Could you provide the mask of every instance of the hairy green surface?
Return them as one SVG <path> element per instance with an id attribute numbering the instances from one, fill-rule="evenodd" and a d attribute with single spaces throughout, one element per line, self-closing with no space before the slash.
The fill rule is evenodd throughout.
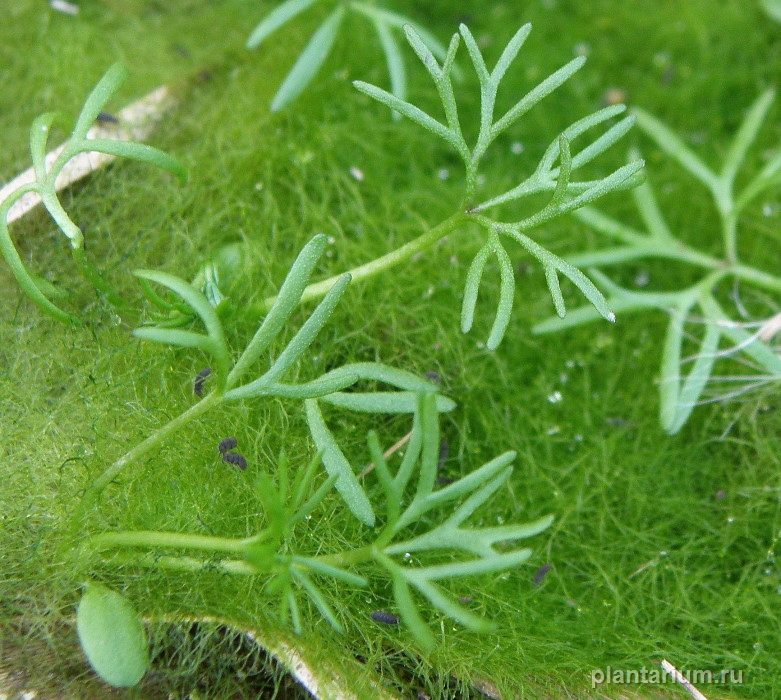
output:
<path id="1" fill-rule="evenodd" d="M 499 492 L 483 526 L 555 515 L 554 526 L 534 540 L 531 563 L 509 576 L 457 580 L 449 590 L 499 625 L 495 632 L 476 636 L 429 612 L 440 645 L 425 657 L 401 628 L 378 626 L 368 613 L 390 607 L 392 591 L 326 588 L 347 634 L 335 635 L 312 607 L 303 609 L 311 658 L 335 657 L 358 689 L 378 674 L 401 696 L 470 697 L 473 679 L 490 679 L 499 689 L 531 698 L 589 693 L 591 668 L 651 668 L 663 657 L 682 669 L 743 669 L 743 686 L 701 686 L 705 694 L 768 699 L 781 691 L 778 673 L 781 574 L 775 561 L 781 524 L 778 440 L 781 424 L 777 394 L 747 394 L 742 403 L 702 406 L 677 437 L 666 437 L 657 424 L 656 372 L 666 319 L 620 319 L 549 338 L 531 337 L 529 327 L 553 311 L 540 268 L 513 250 L 519 273 L 514 316 L 501 347 L 491 354 L 482 345 L 493 319 L 480 305 L 499 296 L 498 275 L 486 275 L 471 335 L 458 333 L 463 277 L 482 240 L 477 231 L 462 230 L 410 264 L 350 289 L 313 348 L 319 367 L 301 369 L 301 381 L 346 362 L 383 361 L 419 374 L 434 370 L 459 407 L 441 423 L 450 450 L 443 473 L 456 478 L 510 448 L 519 452 L 509 485 Z M 85 2 L 75 19 L 31 0 L 0 9 L 0 176 L 7 180 L 28 165 L 27 131 L 34 116 L 52 109 L 75 115 L 89 89 L 114 61 L 123 60 L 132 74 L 111 106 L 116 109 L 164 82 L 173 80 L 181 103 L 148 141 L 185 163 L 191 178 L 184 186 L 141 164 L 118 162 L 62 195 L 72 219 L 88 228 L 89 254 L 136 309 L 142 306 L 133 268 L 156 268 L 190 280 L 225 243 L 239 242 L 244 255 L 227 292 L 240 308 L 274 295 L 297 251 L 318 231 L 334 239 L 314 274 L 323 278 L 384 254 L 446 217 L 459 202 L 463 175 L 456 157 L 410 123 L 390 121 L 387 109 L 354 92 L 350 80 L 388 83 L 377 43 L 348 28 L 317 79 L 288 112 L 269 114 L 271 96 L 324 13 L 287 26 L 284 39 L 247 53 L 243 43 L 270 3 L 240 2 Z M 70 308 L 83 309 L 90 323 L 75 329 L 57 326 L 22 298 L 6 267 L 0 267 L 0 420 L 2 424 L 0 626 L 5 657 L 40 683 L 51 673 L 78 696 L 88 667 L 73 660 L 71 621 L 84 573 L 66 565 L 61 532 L 88 484 L 129 447 L 193 403 L 192 380 L 208 361 L 196 351 L 163 349 L 129 336 L 140 316 L 110 313 L 73 274 L 64 241 L 39 211 L 11 229 L 26 265 L 68 291 Z M 500 138 L 485 162 L 485 198 L 514 186 L 566 124 L 598 108 L 605 89 L 613 87 L 678 131 L 704 157 L 725 146 L 752 100 L 776 79 L 781 63 L 780 28 L 742 0 L 688 2 L 683 5 L 604 1 L 515 2 L 394 2 L 445 39 L 466 18 L 490 65 L 517 26 L 531 20 L 534 30 L 499 96 L 500 108 L 580 51 L 589 55 L 585 69 Z M 259 507 L 244 475 L 219 462 L 216 444 L 234 434 L 249 461 L 248 474 L 271 469 L 282 446 L 296 465 L 312 456 L 303 411 L 261 401 L 226 407 L 188 426 L 137 471 L 105 492 L 93 527 L 174 530 L 241 538 L 257 524 Z M 103 583 L 122 590 L 144 616 L 214 616 L 273 633 L 277 625 L 251 579 L 229 580 L 213 571 L 191 577 L 129 568 L 89 571 Z M 202 645 L 156 631 L 151 665 L 175 669 L 144 680 L 150 698 L 169 689 L 226 697 L 249 666 L 202 659 L 247 649 L 204 633 Z M 666 219 L 706 249 L 713 233 L 709 200 L 640 133 L 630 135 L 646 156 Z M 779 264 L 781 198 L 772 192 L 747 211 L 740 253 L 756 265 Z M 369 463 L 364 436 L 373 427 L 386 448 L 407 432 L 407 421 L 327 413 L 352 459 Z M 341 547 L 360 538 L 360 528 L 333 495 L 313 518 L 311 553 Z M 570 218 L 543 226 L 538 240 L 561 256 L 592 238 L 587 229 Z M 756 172 L 781 138 L 780 106 L 774 105 L 746 172 Z M 408 59 L 409 93 L 428 110 L 439 105 L 426 75 Z M 226 325 L 233 352 L 245 346 L 259 320 L 239 316 Z M 638 221 L 630 197 L 618 193 L 599 208 L 633 225 Z M 660 287 L 688 281 L 689 270 L 671 265 L 648 270 Z M 625 150 L 607 153 L 603 167 L 623 165 Z M 532 581 L 536 567 L 554 565 L 538 587 Z M 579 303 L 576 289 L 562 287 L 568 304 Z M 297 328 L 311 306 L 293 315 Z"/>

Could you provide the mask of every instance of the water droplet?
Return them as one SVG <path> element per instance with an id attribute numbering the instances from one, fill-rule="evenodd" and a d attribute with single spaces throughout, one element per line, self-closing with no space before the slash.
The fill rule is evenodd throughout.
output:
<path id="1" fill-rule="evenodd" d="M 523 152 L 524 148 L 523 144 L 518 141 L 514 141 L 511 145 L 510 149 L 512 153 L 517 155 Z"/>
<path id="2" fill-rule="evenodd" d="M 349 170 L 351 176 L 358 182 L 362 182 L 364 178 L 363 172 L 357 167 L 353 166 Z"/>
<path id="3" fill-rule="evenodd" d="M 445 168 L 442 168 L 437 171 L 437 177 L 441 180 L 447 180 L 449 177 L 449 170 Z"/>
<path id="4" fill-rule="evenodd" d="M 727 523 L 730 524 L 734 523 L 735 518 L 733 516 L 729 516 L 727 519 Z"/>
<path id="5" fill-rule="evenodd" d="M 502 525 L 504 522 L 504 518 L 500 515 L 499 514 L 496 518 L 496 520 L 497 524 Z"/>
<path id="6" fill-rule="evenodd" d="M 406 561 L 410 561 L 411 559 L 411 553 L 407 552 L 406 552 L 403 557 L 404 560 Z"/>
<path id="7" fill-rule="evenodd" d="M 551 403 L 556 403 L 561 402 L 562 398 L 563 398 L 561 392 L 557 391 L 555 391 L 548 395 L 547 400 Z"/>
<path id="8" fill-rule="evenodd" d="M 765 202 L 762 207 L 762 212 L 765 217 L 771 217 L 776 215 L 779 213 L 779 209 L 781 209 L 777 203 Z"/>
<path id="9" fill-rule="evenodd" d="M 336 240 L 337 239 L 333 236 L 328 236 L 327 238 L 327 242 L 331 245 L 335 244 Z"/>
<path id="10" fill-rule="evenodd" d="M 546 432 L 547 436 L 553 436 L 559 434 L 561 430 L 560 426 L 556 425 L 553 425 L 548 428 Z"/>
<path id="11" fill-rule="evenodd" d="M 486 180 L 486 176 L 483 174 L 478 174 L 476 178 L 476 182 L 478 186 L 482 186 L 485 184 Z"/>

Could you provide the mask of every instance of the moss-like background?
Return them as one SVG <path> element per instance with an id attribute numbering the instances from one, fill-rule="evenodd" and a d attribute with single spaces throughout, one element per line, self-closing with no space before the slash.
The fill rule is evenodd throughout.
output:
<path id="1" fill-rule="evenodd" d="M 62 527 L 90 480 L 137 441 L 192 404 L 192 379 L 205 363 L 197 353 L 162 349 L 130 338 L 143 306 L 130 270 L 149 266 L 190 278 L 223 244 L 240 241 L 246 254 L 229 292 L 239 309 L 275 292 L 298 249 L 318 231 L 334 240 L 316 275 L 334 274 L 389 251 L 449 215 L 460 199 L 462 170 L 454 155 L 411 123 L 391 121 L 387 111 L 352 90 L 350 79 L 388 83 L 378 46 L 355 17 L 313 86 L 286 113 L 269 114 L 269 100 L 324 11 L 309 11 L 254 53 L 242 48 L 249 32 L 274 3 L 241 0 L 84 0 L 75 18 L 33 0 L 18 0 L 0 8 L 0 180 L 28 168 L 27 132 L 33 117 L 51 109 L 75 116 L 90 89 L 112 62 L 124 61 L 132 74 L 111 106 L 117 109 L 163 83 L 173 83 L 180 101 L 148 141 L 183 160 L 191 175 L 185 186 L 139 163 L 118 162 L 68 191 L 62 198 L 73 219 L 85 226 L 89 254 L 133 304 L 128 312 L 109 313 L 74 273 L 64 239 L 40 211 L 12 229 L 25 263 L 70 294 L 63 303 L 91 319 L 84 329 L 60 327 L 23 299 L 6 267 L 0 265 L 0 548 L 0 630 L 6 667 L 29 674 L 30 682 L 77 697 L 102 696 L 60 622 L 71 618 L 79 589 L 61 554 Z M 369 593 L 339 585 L 328 589 L 348 632 L 340 638 L 310 609 L 305 644 L 313 657 L 336 658 L 359 689 L 377 676 L 403 697 L 470 697 L 472 679 L 489 679 L 509 697 L 587 696 L 591 669 L 652 667 L 663 657 L 682 669 L 743 670 L 743 685 L 701 687 L 705 695 L 768 698 L 780 695 L 781 573 L 775 560 L 781 528 L 778 392 L 750 393 L 741 402 L 700 407 L 679 436 L 666 437 L 658 425 L 657 375 L 665 316 L 634 316 L 546 337 L 531 336 L 531 325 L 553 312 L 541 269 L 531 264 L 520 274 L 514 319 L 498 352 L 484 350 L 497 283 L 487 275 L 475 330 L 463 337 L 458 330 L 463 276 L 482 239 L 476 230 L 461 230 L 408 265 L 351 289 L 314 347 L 314 363 L 378 360 L 420 373 L 435 371 L 459 407 L 442 421 L 451 452 L 444 470 L 458 476 L 510 448 L 520 452 L 510 485 L 479 518 L 486 524 L 556 515 L 554 527 L 535 539 L 532 563 L 509 575 L 459 581 L 451 588 L 498 624 L 497 631 L 480 637 L 430 615 L 442 641 L 425 661 L 402 629 L 378 627 L 367 615 L 392 601 L 382 581 Z M 389 3 L 447 38 L 461 20 L 469 23 L 491 64 L 517 27 L 530 20 L 535 27 L 505 83 L 499 109 L 579 52 L 589 55 L 585 68 L 496 142 L 485 164 L 486 192 L 500 192 L 518 182 L 561 128 L 601 106 L 605 89 L 614 88 L 676 129 L 706 161 L 716 164 L 749 104 L 779 77 L 781 31 L 749 0 L 653 3 L 637 0 Z M 246 480 L 217 461 L 214 445 L 222 436 L 236 435 L 254 470 L 271 469 L 280 447 L 301 462 L 311 453 L 300 404 L 257 401 L 198 420 L 103 497 L 94 527 L 165 529 L 242 536 L 250 532 L 259 510 Z M 131 569 L 93 573 L 125 592 L 145 615 L 214 615 L 274 632 L 273 610 L 258 594 L 261 583 L 204 573 L 194 579 Z M 248 653 L 218 635 L 186 643 L 158 630 L 159 654 L 141 696 L 242 697 L 255 677 L 229 656 Z M 622 163 L 630 142 L 642 147 L 667 220 L 686 239 L 708 250 L 717 248 L 716 220 L 707 196 L 635 131 L 595 165 L 603 172 Z M 773 193 L 747 211 L 739 247 L 744 258 L 772 271 L 781 264 L 781 196 Z M 362 532 L 333 498 L 300 545 L 312 552 L 361 542 Z M 400 418 L 376 422 L 332 413 L 332 427 L 359 462 L 368 462 L 363 436 L 373 426 L 389 446 L 408 430 Z M 573 252 L 592 236 L 569 217 L 545 226 L 533 235 L 559 253 Z M 746 169 L 754 173 L 781 138 L 781 114 L 775 105 Z M 434 110 L 436 95 L 422 70 L 407 53 L 412 98 Z M 689 269 L 649 266 L 652 284 L 672 288 L 690 280 Z M 234 349 L 242 348 L 258 321 L 237 313 L 228 331 Z M 637 223 L 631 198 L 618 194 L 600 206 L 612 216 Z M 531 583 L 535 569 L 546 561 L 554 565 L 540 586 Z M 466 96 L 462 114 L 476 117 L 477 98 Z M 568 304 L 582 303 L 570 288 Z"/>

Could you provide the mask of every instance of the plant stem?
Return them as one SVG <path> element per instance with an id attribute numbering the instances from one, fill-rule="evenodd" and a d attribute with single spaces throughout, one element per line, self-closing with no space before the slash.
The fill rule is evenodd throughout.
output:
<path id="1" fill-rule="evenodd" d="M 194 550 L 235 554 L 242 554 L 247 547 L 260 541 L 261 535 L 240 539 L 211 536 L 185 534 L 173 532 L 151 531 L 119 531 L 99 534 L 89 538 L 83 546 L 85 550 L 98 551 L 119 547 L 149 547 L 189 549 Z"/>
<path id="2" fill-rule="evenodd" d="M 87 511 L 95 502 L 104 488 L 116 478 L 123 469 L 139 460 L 153 449 L 161 444 L 171 434 L 180 429 L 218 404 L 222 398 L 221 394 L 212 392 L 192 407 L 166 424 L 117 460 L 100 475 L 86 491 L 74 517 L 73 523 L 74 529 L 78 526 Z"/>
<path id="3" fill-rule="evenodd" d="M 417 253 L 425 250 L 463 224 L 470 217 L 462 212 L 458 212 L 420 236 L 389 253 L 370 262 L 333 276 L 325 280 L 308 285 L 301 296 L 301 302 L 322 298 L 345 274 L 351 275 L 353 284 L 358 281 L 369 278 L 403 263 Z M 252 314 L 260 314 L 268 312 L 276 300 L 276 296 L 267 298 L 250 309 Z"/>
<path id="4" fill-rule="evenodd" d="M 366 562 L 374 558 L 376 553 L 376 543 L 364 546 L 353 550 L 325 555 L 311 557 L 318 562 L 336 567 L 343 568 Z"/>

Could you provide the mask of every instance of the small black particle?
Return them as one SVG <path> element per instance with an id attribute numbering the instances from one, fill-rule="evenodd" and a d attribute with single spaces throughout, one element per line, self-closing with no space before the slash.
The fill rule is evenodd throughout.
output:
<path id="1" fill-rule="evenodd" d="M 211 374 L 212 369 L 208 367 L 201 370 L 197 375 L 194 381 L 193 390 L 196 396 L 201 397 L 203 396 L 203 387 L 205 379 Z"/>
<path id="2" fill-rule="evenodd" d="M 723 489 L 719 489 L 716 493 L 715 496 L 717 500 L 721 500 L 725 498 L 726 497 L 726 493 Z"/>
<path id="3" fill-rule="evenodd" d="M 237 467 L 241 470 L 246 470 L 247 464 L 245 458 L 241 455 L 237 453 L 232 453 L 228 452 L 223 455 L 223 462 L 231 464 Z"/>
<path id="4" fill-rule="evenodd" d="M 536 572 L 533 578 L 533 586 L 539 586 L 549 571 L 552 567 L 552 563 L 546 563 L 539 568 Z"/>
<path id="5" fill-rule="evenodd" d="M 458 603 L 462 604 L 467 604 L 472 602 L 473 598 L 470 596 L 463 596 L 458 599 Z"/>
<path id="6" fill-rule="evenodd" d="M 383 611 L 373 611 L 370 615 L 371 619 L 378 623 L 390 625 L 398 625 L 399 621 L 399 617 L 391 613 Z"/>
<path id="7" fill-rule="evenodd" d="M 119 123 L 119 119 L 113 115 L 109 113 L 102 111 L 98 113 L 96 120 L 101 123 L 110 123 L 115 124 Z"/>
<path id="8" fill-rule="evenodd" d="M 227 437 L 222 439 L 218 445 L 218 449 L 220 453 L 224 454 L 237 446 L 237 441 L 235 437 Z"/>
<path id="9" fill-rule="evenodd" d="M 436 372 L 432 371 L 427 371 L 424 376 L 436 384 L 441 384 L 441 378 Z"/>

